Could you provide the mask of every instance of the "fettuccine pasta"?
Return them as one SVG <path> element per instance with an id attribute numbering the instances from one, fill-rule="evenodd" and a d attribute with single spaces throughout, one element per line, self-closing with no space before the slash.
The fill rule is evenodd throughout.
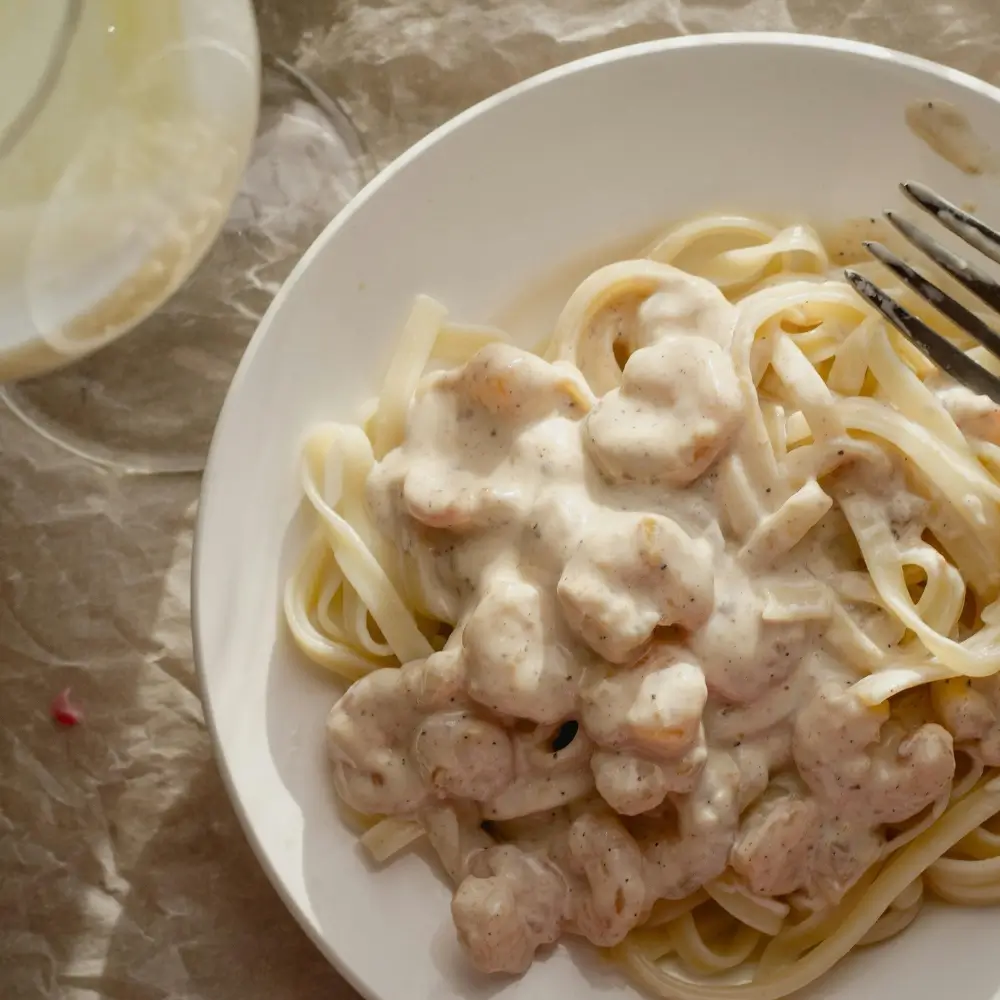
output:
<path id="1" fill-rule="evenodd" d="M 315 427 L 304 448 L 302 489 L 315 514 L 315 533 L 285 593 L 286 620 L 302 653 L 349 685 L 330 713 L 326 737 L 336 788 L 347 806 L 368 818 L 363 843 L 378 862 L 426 838 L 456 886 L 452 911 L 459 938 L 474 963 L 489 972 L 524 972 L 538 950 L 571 933 L 608 950 L 649 994 L 681 1000 L 778 1000 L 815 980 L 851 951 L 903 932 L 930 897 L 975 907 L 1000 902 L 1000 487 L 1000 409 L 952 382 L 871 311 L 834 269 L 819 236 L 805 224 L 779 228 L 751 218 L 720 216 L 687 221 L 656 240 L 645 255 L 599 267 L 572 294 L 539 354 L 515 348 L 499 329 L 451 323 L 442 304 L 419 297 L 381 390 L 356 424 Z M 943 322 L 938 327 L 983 363 L 995 364 Z"/>

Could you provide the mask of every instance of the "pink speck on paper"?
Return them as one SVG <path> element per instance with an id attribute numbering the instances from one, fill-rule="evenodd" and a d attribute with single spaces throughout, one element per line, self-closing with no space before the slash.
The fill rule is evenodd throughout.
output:
<path id="1" fill-rule="evenodd" d="M 53 700 L 50 711 L 54 721 L 63 726 L 75 726 L 83 721 L 83 712 L 70 702 L 70 689 L 68 688 L 60 692 Z"/>

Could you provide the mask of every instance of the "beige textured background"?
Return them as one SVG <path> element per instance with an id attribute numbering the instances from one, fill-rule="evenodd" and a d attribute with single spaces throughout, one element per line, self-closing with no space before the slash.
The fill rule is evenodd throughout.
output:
<path id="1" fill-rule="evenodd" d="M 59 452 L 0 411 L 0 999 L 271 1000 L 354 997 L 296 926 L 266 881 L 245 842 L 216 772 L 199 702 L 188 628 L 188 579 L 197 479 L 126 478 L 92 468 Z M 996 0 L 417 0 L 257 0 L 264 48 L 291 61 L 343 101 L 379 167 L 461 108 L 515 81 L 568 59 L 616 45 L 675 34 L 743 29 L 808 31 L 858 38 L 928 56 L 1000 84 L 1000 2 Z M 326 185 L 306 143 L 287 178 L 308 211 L 291 232 L 277 232 L 262 252 L 271 266 L 249 319 L 314 231 L 331 215 L 346 192 Z M 67 684 L 87 711 L 86 725 L 59 731 L 47 717 L 51 696 Z M 145 412 L 139 386 L 135 421 Z"/>

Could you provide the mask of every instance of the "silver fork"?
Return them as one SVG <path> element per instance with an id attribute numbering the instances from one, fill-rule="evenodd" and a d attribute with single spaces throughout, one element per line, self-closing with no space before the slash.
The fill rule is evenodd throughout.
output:
<path id="1" fill-rule="evenodd" d="M 944 371 L 976 393 L 988 396 L 1000 404 L 1000 380 L 948 340 L 900 305 L 872 282 L 854 270 L 846 269 L 845 276 L 859 294 Z M 1000 359 L 1000 334 L 971 311 L 944 292 L 879 242 L 865 241 L 863 245 L 873 257 L 882 263 L 908 287 L 970 335 Z M 1000 283 L 983 270 L 951 252 L 907 220 L 887 210 L 885 217 L 901 235 L 990 308 L 1000 313 Z M 969 213 L 942 198 L 920 183 L 908 182 L 901 184 L 902 191 L 912 202 L 933 216 L 947 229 L 994 261 L 1000 264 L 1000 233 Z"/>

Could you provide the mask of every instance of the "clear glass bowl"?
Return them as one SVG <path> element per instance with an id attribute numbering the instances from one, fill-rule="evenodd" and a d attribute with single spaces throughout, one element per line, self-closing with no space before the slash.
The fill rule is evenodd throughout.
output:
<path id="1" fill-rule="evenodd" d="M 22 116 L 15 121 L 0 96 L 0 383 L 0 398 L 28 426 L 65 449 L 100 465 L 131 473 L 200 472 L 222 400 L 241 353 L 275 291 L 303 250 L 372 173 L 365 148 L 339 104 L 275 52 L 260 58 L 251 0 L 46 0 L 47 14 L 0 6 L 0 83 L 33 67 L 32 85 L 20 85 Z M 4 215 L 21 220 L 21 236 L 2 236 Z M 37 163 L 48 165 L 45 183 L 29 184 Z M 8 53 L 16 28 L 21 34 L 19 63 Z M 20 189 L 4 181 L 5 172 L 22 178 Z"/>
<path id="2" fill-rule="evenodd" d="M 188 277 L 217 236 L 237 191 L 256 129 L 259 87 L 259 59 L 253 10 L 249 0 L 155 0 L 46 0 L 42 3 L 0 5 L 0 292 L 0 381 L 39 374 L 70 362 L 119 337 L 159 307 Z"/>

